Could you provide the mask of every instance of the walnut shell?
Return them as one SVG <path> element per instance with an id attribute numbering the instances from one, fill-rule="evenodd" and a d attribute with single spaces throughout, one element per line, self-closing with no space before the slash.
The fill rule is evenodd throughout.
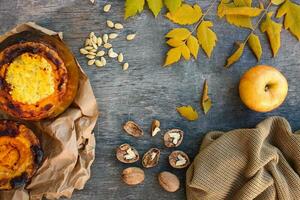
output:
<path id="1" fill-rule="evenodd" d="M 144 155 L 142 159 L 142 164 L 145 168 L 149 168 L 154 167 L 158 164 L 160 156 L 160 150 L 156 148 L 151 148 L 151 149 L 147 151 Z"/>
<path id="2" fill-rule="evenodd" d="M 178 129 L 172 129 L 168 131 L 167 131 L 164 136 L 164 142 L 165 146 L 170 148 L 173 147 L 177 147 L 181 144 L 183 140 L 184 132 L 182 130 Z M 176 141 L 176 144 L 174 138 L 170 136 L 173 135 L 179 135 L 179 137 Z"/>
<path id="3" fill-rule="evenodd" d="M 173 151 L 169 156 L 169 161 L 170 165 L 174 168 L 180 169 L 185 168 L 190 165 L 190 160 L 187 154 L 182 151 Z"/>
<path id="4" fill-rule="evenodd" d="M 139 184 L 143 182 L 145 178 L 145 175 L 143 170 L 137 167 L 130 167 L 125 169 L 124 169 L 122 173 L 122 179 L 126 184 L 131 185 L 135 185 Z"/>
<path id="5" fill-rule="evenodd" d="M 180 182 L 177 176 L 169 172 L 165 171 L 166 172 L 161 172 L 158 176 L 158 181 L 162 188 L 169 192 L 176 192 L 180 187 Z"/>
<path id="6" fill-rule="evenodd" d="M 133 121 L 129 121 L 125 123 L 123 127 L 124 130 L 130 135 L 134 137 L 140 137 L 144 134 L 142 129 L 134 122 Z"/>
<path id="7" fill-rule="evenodd" d="M 116 156 L 119 161 L 123 163 L 133 163 L 138 161 L 139 159 L 139 154 L 137 150 L 135 148 L 128 144 L 123 144 L 119 146 L 116 151 Z"/>
<path id="8" fill-rule="evenodd" d="M 151 135 L 154 136 L 160 131 L 160 121 L 157 120 L 153 120 L 151 126 Z"/>

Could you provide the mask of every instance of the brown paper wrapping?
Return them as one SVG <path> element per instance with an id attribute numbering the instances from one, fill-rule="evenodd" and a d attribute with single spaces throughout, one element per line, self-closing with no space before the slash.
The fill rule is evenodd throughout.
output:
<path id="1" fill-rule="evenodd" d="M 29 184 L 24 188 L 8 191 L 0 191 L 0 199 L 7 200 L 12 199 L 14 200 L 41 199 L 45 197 L 49 199 L 57 199 L 63 196 L 70 198 L 75 188 L 81 190 L 90 177 L 90 167 L 95 157 L 95 138 L 93 133 L 93 129 L 97 121 L 98 115 L 97 103 L 90 84 L 88 78 L 77 63 L 80 70 L 80 79 L 78 91 L 74 101 L 70 107 L 63 113 L 54 119 L 37 122 L 27 123 L 35 132 L 40 139 L 44 152 L 44 161 L 37 172 L 34 176 Z M 31 29 L 37 30 L 49 35 L 57 36 L 62 40 L 62 34 L 46 29 L 31 22 L 19 25 L 10 31 L 0 37 L 0 43 L 8 37 L 16 33 Z"/>

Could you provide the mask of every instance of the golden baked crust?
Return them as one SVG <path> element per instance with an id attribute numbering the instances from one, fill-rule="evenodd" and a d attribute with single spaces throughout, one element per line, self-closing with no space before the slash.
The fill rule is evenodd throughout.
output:
<path id="1" fill-rule="evenodd" d="M 24 125 L 13 121 L 5 120 L 0 120 L 0 190 L 7 190 L 11 189 L 16 188 L 25 184 L 30 180 L 37 170 L 42 161 L 43 153 L 41 149 L 40 144 L 38 139 L 31 130 Z"/>
<path id="2" fill-rule="evenodd" d="M 49 41 L 53 38 L 43 39 L 39 39 L 43 36 L 38 36 L 39 40 L 32 40 L 19 42 L 7 45 L 5 48 L 0 49 L 0 109 L 12 116 L 27 120 L 38 120 L 46 118 L 51 118 L 56 116 L 65 110 L 73 100 L 77 91 L 78 81 L 78 67 L 74 61 L 70 62 L 71 57 L 64 56 L 66 52 L 60 52 L 63 48 L 59 41 Z"/>

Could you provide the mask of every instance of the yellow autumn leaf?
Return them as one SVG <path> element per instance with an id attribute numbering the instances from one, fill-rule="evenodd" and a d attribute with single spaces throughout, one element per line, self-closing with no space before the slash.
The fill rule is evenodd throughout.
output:
<path id="1" fill-rule="evenodd" d="M 182 2 L 182 0 L 164 0 L 164 3 L 170 12 L 174 12 L 181 6 Z"/>
<path id="2" fill-rule="evenodd" d="M 208 85 L 206 80 L 205 80 L 203 88 L 203 90 L 201 102 L 204 113 L 207 114 L 210 109 L 212 105 L 212 103 L 210 97 L 208 95 Z"/>
<path id="3" fill-rule="evenodd" d="M 238 27 L 242 27 L 246 28 L 253 29 L 252 20 L 252 18 L 248 16 L 236 15 L 225 15 L 227 22 Z M 217 13 L 220 18 L 222 18 L 223 6 L 236 7 L 245 7 L 243 6 L 251 7 L 252 1 L 253 0 L 234 0 L 233 3 L 229 1 L 225 0 L 222 0 L 218 7 L 218 9 Z"/>
<path id="4" fill-rule="evenodd" d="M 164 66 L 165 67 L 170 65 L 174 63 L 179 61 L 181 57 L 181 53 L 182 51 L 181 46 L 177 47 L 176 47 L 169 50 L 167 54 L 166 60 Z"/>
<path id="5" fill-rule="evenodd" d="M 251 17 L 246 16 L 234 15 L 227 15 L 226 16 L 225 15 L 227 22 L 238 27 L 249 28 L 249 29 L 253 29 L 253 27 Z"/>
<path id="6" fill-rule="evenodd" d="M 264 10 L 265 8 L 264 3 L 260 1 L 259 3 L 259 7 Z"/>
<path id="7" fill-rule="evenodd" d="M 196 23 L 202 16 L 202 11 L 199 5 L 195 4 L 192 8 L 192 6 L 188 4 L 182 4 L 182 6 L 178 8 L 175 12 L 168 12 L 166 15 L 167 18 L 173 22 L 182 25 L 190 25 Z"/>
<path id="8" fill-rule="evenodd" d="M 185 44 L 184 41 L 176 39 L 177 38 L 172 38 L 168 40 L 167 43 L 169 46 L 173 47 L 177 47 L 181 46 Z"/>
<path id="9" fill-rule="evenodd" d="M 283 4 L 282 3 L 286 0 L 271 0 L 272 4 L 277 5 Z"/>
<path id="10" fill-rule="evenodd" d="M 144 8 L 145 0 L 126 0 L 125 7 L 125 19 L 127 19 L 129 17 L 136 15 L 138 13 L 142 12 Z"/>
<path id="11" fill-rule="evenodd" d="M 273 21 L 271 18 L 273 14 L 272 12 L 269 12 L 266 16 L 265 20 L 262 22 L 260 27 L 262 32 L 266 32 L 266 33 L 268 36 L 271 47 L 273 54 L 274 58 L 276 56 L 281 45 L 280 35 L 282 27 L 282 25 Z"/>
<path id="12" fill-rule="evenodd" d="M 176 109 L 179 114 L 183 117 L 188 120 L 193 121 L 197 120 L 199 117 L 197 112 L 192 106 L 188 105 L 188 106 L 177 107 Z"/>
<path id="13" fill-rule="evenodd" d="M 277 13 L 277 17 L 279 18 L 285 15 L 284 24 L 285 29 L 288 29 L 300 42 L 300 5 L 297 4 L 290 1 L 291 0 L 286 0 L 284 4 L 280 6 L 280 7 Z"/>
<path id="14" fill-rule="evenodd" d="M 194 57 L 196 60 L 198 56 L 199 47 L 199 44 L 197 38 L 192 35 L 187 39 L 187 45 L 191 53 Z"/>
<path id="15" fill-rule="evenodd" d="M 163 0 L 147 0 L 148 6 L 150 10 L 151 10 L 155 17 L 157 17 L 157 16 L 161 10 L 163 6 Z"/>
<path id="16" fill-rule="evenodd" d="M 226 63 L 225 67 L 228 68 L 233 64 L 239 60 L 242 55 L 244 50 L 244 45 L 245 47 L 244 43 L 238 43 L 237 46 L 238 47 L 236 51 L 227 59 L 227 65 Z"/>
<path id="17" fill-rule="evenodd" d="M 213 23 L 210 21 L 203 21 L 199 26 L 197 29 L 197 36 L 199 43 L 209 58 L 211 57 L 211 54 L 216 44 L 217 38 L 216 34 L 209 28 L 213 26 Z"/>
<path id="18" fill-rule="evenodd" d="M 185 28 L 177 28 L 172 30 L 164 37 L 169 38 L 175 38 L 179 40 L 186 40 L 191 34 L 189 30 Z"/>
<path id="19" fill-rule="evenodd" d="M 238 7 L 228 6 L 227 4 L 223 4 L 223 6 L 220 6 L 218 10 L 218 14 L 220 17 L 224 17 L 226 15 L 238 15 L 242 16 L 255 17 L 261 14 L 262 10 L 263 9 L 258 8 L 248 7 Z"/>
<path id="20" fill-rule="evenodd" d="M 251 7 L 252 5 L 252 0 L 235 0 L 233 1 L 236 6 L 239 7 L 244 6 Z"/>
<path id="21" fill-rule="evenodd" d="M 185 60 L 189 60 L 190 58 L 190 51 L 188 47 L 187 48 L 187 44 L 186 46 L 185 44 L 181 46 L 181 54 L 184 58 Z"/>
<path id="22" fill-rule="evenodd" d="M 249 37 L 248 43 L 251 49 L 255 55 L 258 61 L 261 59 L 262 51 L 262 49 L 259 37 L 253 33 L 251 33 Z"/>

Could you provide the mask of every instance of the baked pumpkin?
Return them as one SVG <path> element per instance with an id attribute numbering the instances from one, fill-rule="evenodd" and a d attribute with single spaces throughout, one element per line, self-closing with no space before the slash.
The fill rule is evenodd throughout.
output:
<path id="1" fill-rule="evenodd" d="M 26 31 L 12 36 L 8 38 L 0 44 L 0 109 L 8 114 L 17 118 L 28 120 L 38 120 L 46 118 L 51 118 L 55 117 L 64 111 L 72 102 L 76 94 L 78 85 L 79 77 L 78 65 L 72 54 L 63 42 L 59 38 L 34 31 Z"/>
<path id="2" fill-rule="evenodd" d="M 7 190 L 11 189 L 16 188 L 25 184 L 30 180 L 37 170 L 42 161 L 43 153 L 38 139 L 31 130 L 24 125 L 13 121 L 5 120 L 0 120 L 0 190 Z"/>

